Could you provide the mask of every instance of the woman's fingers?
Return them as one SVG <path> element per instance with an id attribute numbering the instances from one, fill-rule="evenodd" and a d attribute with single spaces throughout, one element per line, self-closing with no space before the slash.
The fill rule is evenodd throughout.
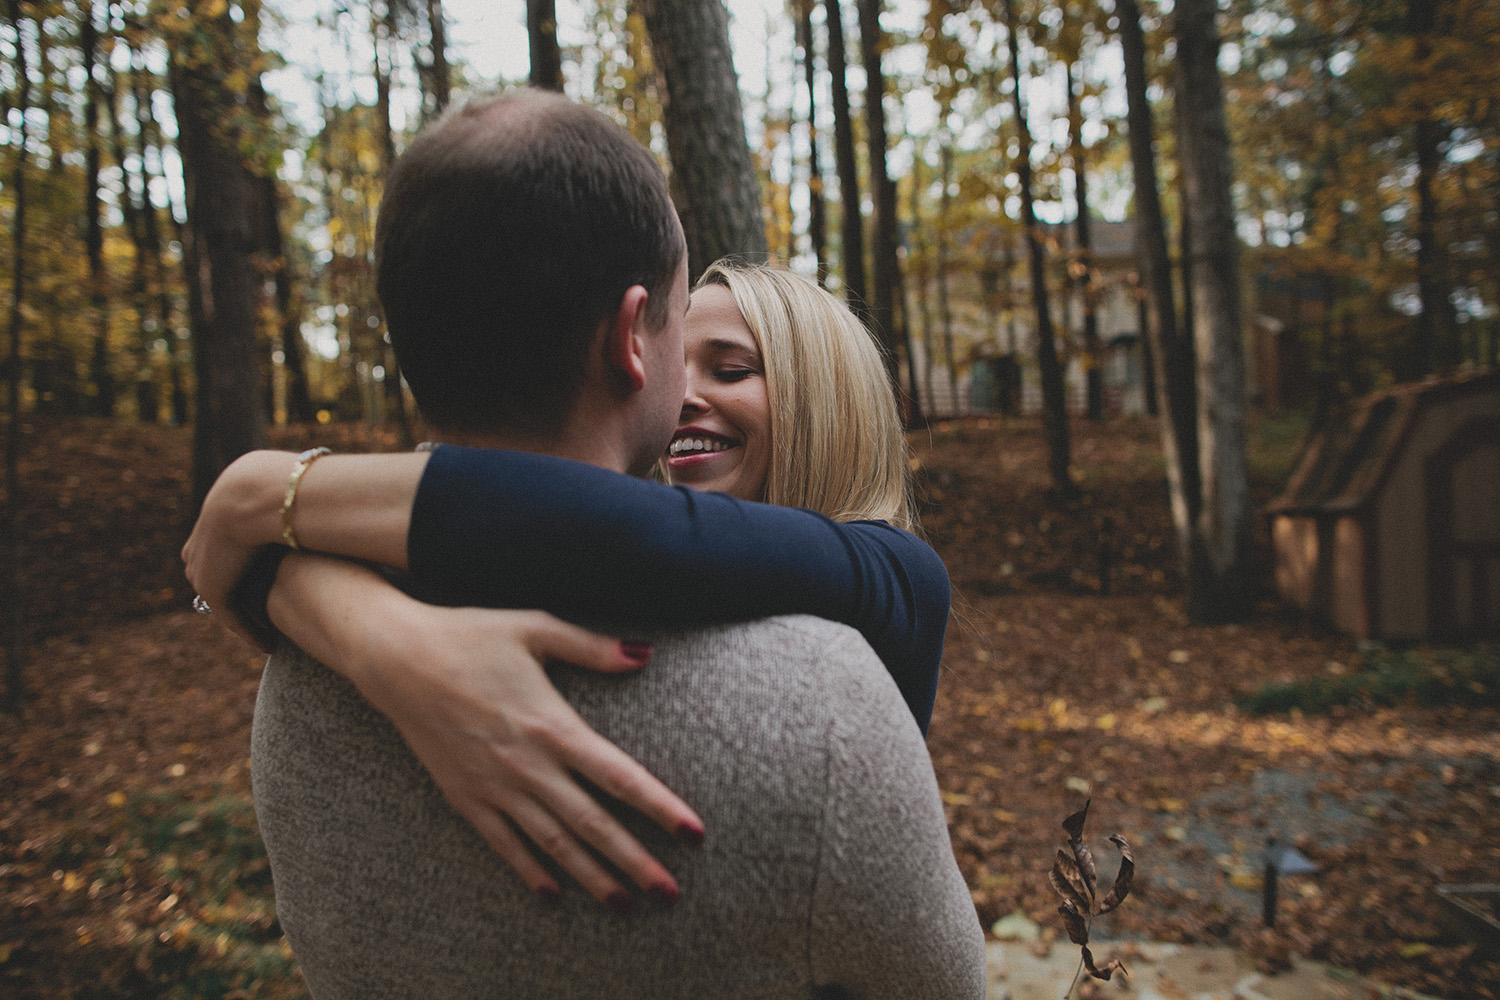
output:
<path id="1" fill-rule="evenodd" d="M 550 857 L 591 896 L 600 903 L 622 912 L 628 911 L 632 904 L 632 897 L 584 845 L 575 828 L 565 825 L 566 821 L 537 800 L 522 800 L 507 810 L 516 825 L 538 849 Z M 663 874 L 675 892 L 675 884 L 663 869 Z"/>
<path id="2" fill-rule="evenodd" d="M 517 874 L 532 891 L 554 899 L 560 896 L 561 891 L 556 881 L 537 860 L 515 832 L 502 814 L 481 803 L 461 804 L 450 799 L 450 803 L 470 822 L 486 842 Z"/>
<path id="3" fill-rule="evenodd" d="M 661 824 L 666 830 L 693 844 L 701 840 L 702 824 L 696 814 L 630 757 L 580 723 L 575 732 L 563 735 L 557 745 L 562 756 L 560 763 L 570 775 L 576 775 Z M 638 887 L 666 902 L 676 899 L 678 885 L 670 873 L 617 818 L 574 780 L 551 783 L 545 790 L 547 807 L 582 841 L 590 846 Z M 666 809 L 656 805 L 665 800 Z"/>
<path id="4" fill-rule="evenodd" d="M 696 813 L 639 763 L 579 721 L 574 739 L 557 743 L 560 750 L 567 754 L 566 764 L 609 795 L 650 818 L 670 832 L 692 843 L 703 839 L 703 823 Z M 535 612 L 536 619 L 531 628 L 532 649 L 538 657 L 563 661 L 606 673 L 637 668 L 650 659 L 650 644 L 606 637 L 563 621 L 545 612 Z"/>
<path id="5" fill-rule="evenodd" d="M 516 768 L 511 788 L 519 784 L 519 796 L 513 799 L 497 787 L 496 803 L 542 851 L 553 858 L 595 898 L 618 909 L 630 898 L 599 863 L 595 853 L 637 886 L 663 901 L 676 900 L 678 887 L 671 874 L 612 813 L 603 807 L 578 779 L 598 785 L 604 782 L 618 787 L 630 783 L 613 776 L 623 770 L 639 770 L 638 784 L 659 786 L 658 795 L 671 799 L 697 823 L 696 816 L 634 760 L 591 729 L 560 697 L 558 711 L 543 724 L 527 728 L 531 764 Z"/>
<path id="6" fill-rule="evenodd" d="M 678 838 L 690 844 L 700 843 L 704 836 L 704 824 L 696 812 L 644 767 L 613 744 L 594 733 L 592 729 L 586 729 L 581 737 L 563 745 L 566 766 L 608 795 L 641 813 Z"/>
<path id="7" fill-rule="evenodd" d="M 622 911 L 630 908 L 631 896 L 600 861 L 601 856 L 643 889 L 665 900 L 676 899 L 677 886 L 671 876 L 620 823 L 583 789 L 555 754 L 552 739 L 538 741 L 524 766 L 512 758 L 512 777 L 506 781 L 482 781 L 471 794 L 448 795 L 450 801 L 530 887 L 545 894 L 556 891 L 558 886 L 515 832 L 522 832 L 534 848 L 552 859 L 597 901 Z M 557 719 L 554 730 L 562 741 L 577 739 L 584 724 Z"/>
<path id="8" fill-rule="evenodd" d="M 416 756 L 421 760 L 450 803 L 531 888 L 544 894 L 558 891 L 556 883 L 514 831 L 524 833 L 536 850 L 550 857 L 598 901 L 617 909 L 628 908 L 631 896 L 601 862 L 611 865 L 637 886 L 664 901 L 676 899 L 677 883 L 659 861 L 580 784 L 579 778 L 607 780 L 605 771 L 620 769 L 615 757 L 640 768 L 596 733 L 549 686 L 543 699 L 556 702 L 523 721 L 481 734 L 461 713 L 452 725 L 397 724 Z"/>
<path id="9" fill-rule="evenodd" d="M 650 660 L 652 648 L 649 642 L 604 636 L 561 620 L 545 612 L 530 612 L 534 619 L 529 629 L 530 647 L 539 659 L 560 661 L 600 672 L 624 672 L 640 668 Z"/>
<path id="10" fill-rule="evenodd" d="M 541 660 L 555 659 L 610 673 L 634 669 L 649 659 L 649 649 L 624 648 L 618 640 L 594 634 L 540 612 L 424 608 L 393 633 L 403 637 L 392 664 L 379 654 L 366 659 L 378 668 L 355 672 L 356 686 L 392 720 L 452 805 L 534 891 L 555 893 L 558 884 L 538 859 L 548 855 L 595 899 L 616 908 L 628 907 L 631 898 L 619 876 L 665 902 L 677 898 L 677 884 L 668 871 L 585 786 L 593 786 L 692 843 L 701 838 L 703 825 L 695 813 L 643 767 L 590 728 L 547 679 Z"/>

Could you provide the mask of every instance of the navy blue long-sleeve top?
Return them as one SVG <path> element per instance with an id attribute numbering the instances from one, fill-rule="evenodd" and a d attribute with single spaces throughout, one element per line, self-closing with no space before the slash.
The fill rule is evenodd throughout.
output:
<path id="1" fill-rule="evenodd" d="M 455 603 L 507 607 L 538 607 L 564 618 L 598 620 L 603 616 L 650 625 L 675 626 L 735 621 L 804 612 L 858 628 L 888 668 L 924 734 L 930 721 L 949 610 L 950 584 L 943 562 L 925 542 L 883 521 L 836 522 L 816 512 L 741 501 L 728 496 L 645 481 L 573 461 L 528 453 L 442 446 L 433 451 L 414 501 L 408 540 L 409 569 L 414 583 Z"/>

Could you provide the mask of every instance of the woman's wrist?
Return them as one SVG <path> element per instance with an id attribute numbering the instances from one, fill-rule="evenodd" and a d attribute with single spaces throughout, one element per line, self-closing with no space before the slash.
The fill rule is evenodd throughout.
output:
<path id="1" fill-rule="evenodd" d="M 280 522 L 287 477 L 296 461 L 295 453 L 281 451 L 257 450 L 240 456 L 221 473 L 205 503 L 204 512 L 213 515 L 221 526 L 225 537 L 237 544 L 250 549 L 282 542 L 282 531 Z"/>

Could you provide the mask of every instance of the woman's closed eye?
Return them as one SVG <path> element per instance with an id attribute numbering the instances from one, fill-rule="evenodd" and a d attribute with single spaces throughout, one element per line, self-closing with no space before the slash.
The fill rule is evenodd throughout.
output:
<path id="1" fill-rule="evenodd" d="M 722 382 L 739 382 L 762 373 L 759 369 L 744 367 L 727 367 L 715 369 L 714 374 L 715 379 Z"/>

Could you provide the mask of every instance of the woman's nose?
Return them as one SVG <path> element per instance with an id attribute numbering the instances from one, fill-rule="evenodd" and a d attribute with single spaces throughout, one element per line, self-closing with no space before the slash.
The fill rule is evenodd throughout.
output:
<path id="1" fill-rule="evenodd" d="M 701 394 L 694 379 L 690 376 L 686 383 L 682 410 L 683 414 L 692 413 L 700 413 L 708 409 L 708 404 L 706 400 Z"/>

